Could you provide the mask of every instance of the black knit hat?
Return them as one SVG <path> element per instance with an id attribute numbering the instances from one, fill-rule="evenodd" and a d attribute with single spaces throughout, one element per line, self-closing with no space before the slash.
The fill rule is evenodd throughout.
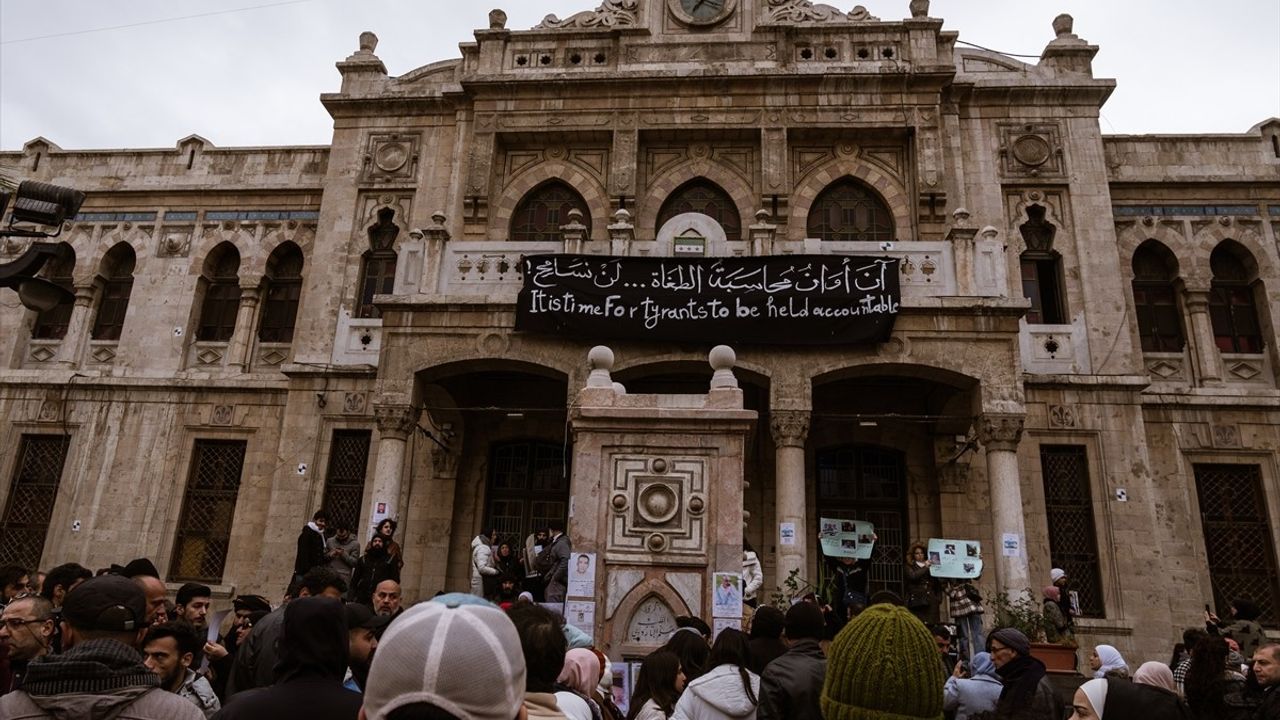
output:
<path id="1" fill-rule="evenodd" d="M 134 580 L 116 575 L 103 575 L 84 581 L 68 593 L 63 603 L 62 616 L 73 628 L 85 631 L 126 632 L 138 630 L 144 627 L 146 615 L 146 598 L 143 589 Z"/>

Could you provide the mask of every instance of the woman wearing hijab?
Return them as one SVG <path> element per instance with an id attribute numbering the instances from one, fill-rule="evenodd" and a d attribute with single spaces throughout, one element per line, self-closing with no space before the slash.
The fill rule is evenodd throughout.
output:
<path id="1" fill-rule="evenodd" d="M 978 652 L 972 659 L 969 677 L 965 677 L 962 663 L 958 662 L 952 675 L 947 680 L 943 689 L 943 709 L 949 712 L 955 712 L 955 720 L 967 720 L 977 714 L 996 710 L 1003 686 L 988 652 Z"/>
<path id="2" fill-rule="evenodd" d="M 1133 682 L 1158 688 L 1177 695 L 1178 693 L 1173 674 L 1168 665 L 1155 661 L 1148 661 L 1139 667 L 1133 677 Z"/>
<path id="3" fill-rule="evenodd" d="M 1120 679 L 1129 679 L 1129 669 L 1121 654 L 1111 645 L 1097 645 L 1091 653 L 1089 658 L 1090 668 L 1094 671 L 1093 678 L 1099 678 L 1110 677 Z"/>
<path id="4" fill-rule="evenodd" d="M 1114 678 L 1097 678 L 1084 683 L 1076 692 L 1073 699 L 1071 720 L 1128 720 L 1135 717 L 1144 720 L 1190 720 L 1193 716 L 1183 701 L 1175 695 L 1151 686 Z"/>
<path id="5" fill-rule="evenodd" d="M 1021 632 L 1012 628 L 1002 628 L 991 633 L 987 640 L 987 650 L 1003 684 L 994 717 L 998 720 L 1059 720 L 1063 715 L 1059 702 L 1047 678 L 1045 665 L 1039 660 L 1030 656 L 1030 640 Z"/>
<path id="6" fill-rule="evenodd" d="M 600 663 L 595 653 L 588 649 L 571 649 L 566 653 L 563 667 L 557 679 L 555 696 L 557 704 L 568 720 L 602 720 L 599 708 L 590 698 L 591 694 L 600 681 Z"/>

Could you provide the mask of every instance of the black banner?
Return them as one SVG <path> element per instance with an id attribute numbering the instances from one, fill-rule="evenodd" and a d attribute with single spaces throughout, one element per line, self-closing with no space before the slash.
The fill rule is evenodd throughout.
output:
<path id="1" fill-rule="evenodd" d="M 888 340 L 900 303 L 898 259 L 827 255 L 712 258 L 661 258 L 555 254 L 527 256 L 523 259 L 524 282 L 518 302 L 515 330 L 573 335 L 580 338 L 603 337 L 738 344 L 845 344 Z"/>

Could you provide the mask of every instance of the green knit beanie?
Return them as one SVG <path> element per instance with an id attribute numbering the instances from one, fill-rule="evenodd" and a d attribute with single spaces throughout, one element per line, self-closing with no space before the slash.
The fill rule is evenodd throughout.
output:
<path id="1" fill-rule="evenodd" d="M 943 687 L 945 679 L 937 647 L 929 631 L 915 616 L 902 607 L 880 604 L 868 608 L 847 624 L 830 646 L 824 684 L 820 702 L 825 720 L 940 720 L 943 715 Z"/>

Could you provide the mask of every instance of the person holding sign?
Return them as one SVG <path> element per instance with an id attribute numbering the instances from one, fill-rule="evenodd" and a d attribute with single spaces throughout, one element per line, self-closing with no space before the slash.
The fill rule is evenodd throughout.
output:
<path id="1" fill-rule="evenodd" d="M 849 620 L 861 612 L 867 605 L 867 591 L 871 560 L 856 560 L 852 557 L 840 557 L 835 569 L 834 580 L 834 607 L 838 621 L 838 627 L 842 627 Z"/>
<path id="2" fill-rule="evenodd" d="M 906 582 L 907 608 L 926 625 L 937 623 L 939 619 L 939 601 L 941 594 L 940 582 L 931 575 L 930 569 L 934 563 L 928 559 L 924 543 L 913 543 L 908 552 L 905 576 Z"/>

